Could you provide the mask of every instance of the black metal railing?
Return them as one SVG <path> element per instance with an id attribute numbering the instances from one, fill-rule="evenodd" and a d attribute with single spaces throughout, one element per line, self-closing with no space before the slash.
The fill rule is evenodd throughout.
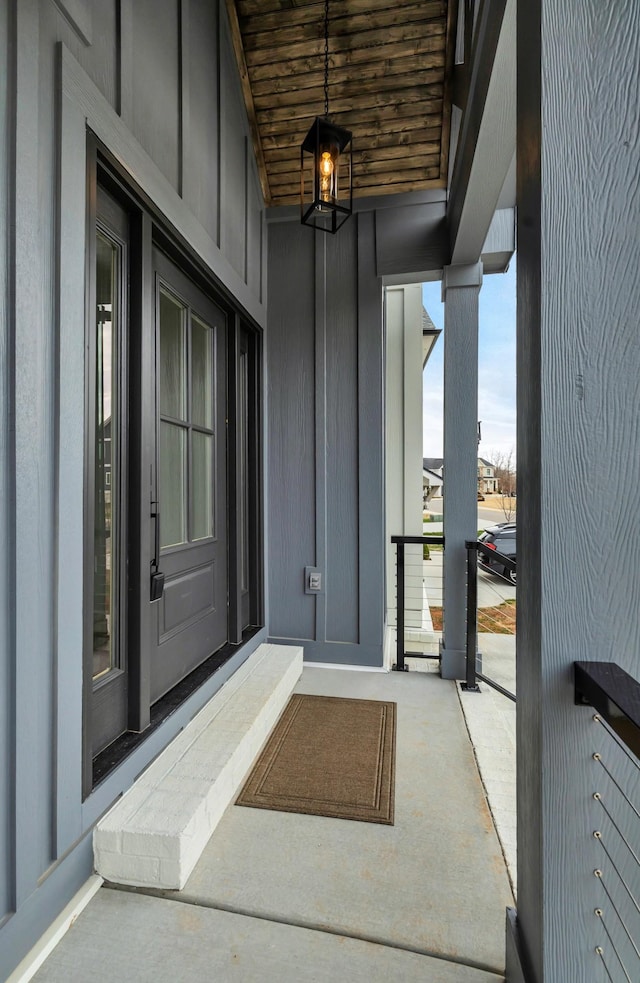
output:
<path id="1" fill-rule="evenodd" d="M 405 641 L 404 637 L 405 627 L 405 544 L 425 545 L 440 545 L 444 547 L 444 536 L 431 536 L 392 536 L 391 541 L 396 547 L 396 662 L 392 668 L 398 671 L 407 671 L 409 667 L 405 666 L 405 658 L 424 659 L 439 659 L 439 655 L 411 652 L 405 651 Z"/>
<path id="2" fill-rule="evenodd" d="M 598 905 L 594 910 L 598 936 L 594 951 L 611 982 L 640 980 L 640 858 L 637 853 L 640 831 L 640 683 L 614 662 L 574 662 L 575 704 L 592 706 L 597 712 L 592 716 L 593 723 L 611 739 L 603 742 L 594 739 L 594 745 L 602 748 L 592 753 L 595 771 L 592 798 L 598 807 L 593 837 L 599 848 L 597 864 L 593 872 L 601 892 Z"/>
<path id="3" fill-rule="evenodd" d="M 471 692 L 480 692 L 478 685 L 478 680 L 482 681 L 515 703 L 517 696 L 477 669 L 478 606 L 478 575 L 477 571 L 478 559 L 478 552 L 493 560 L 497 559 L 507 570 L 516 570 L 516 564 L 514 560 L 478 541 L 467 541 L 465 545 L 467 550 L 467 606 L 466 629 L 466 680 L 462 685 L 465 690 Z"/>

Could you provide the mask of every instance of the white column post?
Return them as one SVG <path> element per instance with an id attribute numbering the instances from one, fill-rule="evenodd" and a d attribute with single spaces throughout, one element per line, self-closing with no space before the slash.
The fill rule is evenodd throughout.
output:
<path id="1" fill-rule="evenodd" d="M 444 361 L 444 532 L 445 541 L 443 593 L 444 620 L 441 647 L 441 676 L 450 679 L 465 677 L 466 608 L 466 559 L 465 540 L 477 538 L 477 417 L 478 341 L 478 302 L 482 276 L 482 263 L 469 265 L 445 267 L 443 276 L 442 295 L 445 306 Z"/>

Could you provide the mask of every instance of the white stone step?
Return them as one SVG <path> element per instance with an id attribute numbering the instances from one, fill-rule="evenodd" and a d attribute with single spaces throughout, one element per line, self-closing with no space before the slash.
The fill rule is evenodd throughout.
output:
<path id="1" fill-rule="evenodd" d="M 262 643 L 203 709 L 148 768 L 131 788 L 100 821 L 94 831 L 94 857 L 96 872 L 109 881 L 128 885 L 175 889 L 183 887 L 224 811 L 234 798 L 264 742 L 287 702 L 302 672 L 303 649 L 298 647 Z"/>

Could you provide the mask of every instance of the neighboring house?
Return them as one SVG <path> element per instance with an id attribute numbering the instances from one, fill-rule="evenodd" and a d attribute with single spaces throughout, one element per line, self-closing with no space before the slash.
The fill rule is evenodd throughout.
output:
<path id="1" fill-rule="evenodd" d="M 443 495 L 443 465 L 444 463 L 442 458 L 423 458 L 423 501 L 426 507 L 427 503 L 434 497 L 441 498 Z"/>
<path id="2" fill-rule="evenodd" d="M 435 498 L 442 499 L 443 480 L 442 476 L 431 470 L 423 468 L 423 505 L 426 508 L 431 500 Z"/>
<path id="3" fill-rule="evenodd" d="M 477 466 L 478 482 L 478 491 L 482 494 L 491 494 L 497 491 L 497 480 L 495 476 L 495 466 L 485 459 L 479 458 Z"/>
<path id="4" fill-rule="evenodd" d="M 385 290 L 399 285 L 441 281 L 444 307 L 444 444 L 449 490 L 444 518 L 442 678 L 465 678 L 467 541 L 477 536 L 478 321 L 482 278 L 505 271 L 517 245 L 518 451 L 520 526 L 518 530 L 518 915 L 509 923 L 506 978 L 566 983 L 622 978 L 608 940 L 622 935 L 606 897 L 608 832 L 631 825 L 600 792 L 605 736 L 571 686 L 577 659 L 596 658 L 640 679 L 640 620 L 638 616 L 638 414 L 640 278 L 638 0 L 495 0 L 339 4 L 341 27 L 331 51 L 337 114 L 354 134 L 354 213 L 334 237 L 300 225 L 300 143 L 322 105 L 320 3 L 171 0 L 0 0 L 0 453 L 0 979 L 6 979 L 91 876 L 94 827 L 264 642 L 303 648 L 307 661 L 382 671 L 387 630 L 385 472 Z M 111 415 L 110 502 L 100 481 L 101 402 Z M 420 447 L 413 438 L 411 514 L 420 508 Z M 616 864 L 625 884 L 638 875 L 635 859 L 621 851 Z M 418 337 L 410 380 L 419 375 L 423 357 Z M 600 551 L 583 531 L 595 515 Z M 434 753 L 447 760 L 447 726 Z M 165 864 L 161 856 L 141 858 L 153 872 Z M 615 507 L 601 507 L 615 486 Z"/>

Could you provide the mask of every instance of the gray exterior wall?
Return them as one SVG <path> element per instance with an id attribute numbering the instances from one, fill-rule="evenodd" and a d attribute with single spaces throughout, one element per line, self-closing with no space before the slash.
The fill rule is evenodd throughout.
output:
<path id="1" fill-rule="evenodd" d="M 638 774 L 592 719 L 593 710 L 573 705 L 572 664 L 574 660 L 615 661 L 636 679 L 640 678 L 639 562 L 640 460 L 639 448 L 640 354 L 638 335 L 640 240 L 638 235 L 640 150 L 638 126 L 640 14 L 636 0 L 610 5 L 591 0 L 577 7 L 559 0 L 540 0 L 519 6 L 518 47 L 518 679 L 518 818 L 518 923 L 531 981 L 604 981 L 607 977 L 594 948 L 603 946 L 612 979 L 622 974 L 594 909 L 600 906 L 633 978 L 637 978 L 637 957 L 628 951 L 610 904 L 592 871 L 601 867 L 610 890 L 619 883 L 592 831 L 601 829 L 608 849 L 615 851 L 616 832 L 591 794 L 599 790 L 620 827 L 636 845 L 639 830 L 591 754 L 599 750 L 637 804 Z M 636 897 L 640 897 L 637 865 L 624 847 L 616 858 Z M 622 891 L 621 909 L 635 934 L 636 916 Z"/>
<path id="2" fill-rule="evenodd" d="M 82 504 L 84 377 L 85 127 L 87 122 L 252 319 L 265 325 L 265 243 L 263 208 L 226 21 L 225 3 L 214 0 L 0 0 L 0 59 L 7 69 L 0 74 L 0 581 L 0 978 L 4 979 L 91 871 L 91 825 L 223 681 L 219 674 L 81 803 L 82 645 Z"/>
<path id="3" fill-rule="evenodd" d="M 298 214 L 292 221 L 275 221 L 269 225 L 267 368 L 268 386 L 268 537 L 269 631 L 273 640 L 303 644 L 306 660 L 343 664 L 381 666 L 384 616 L 383 373 L 382 283 L 376 272 L 374 211 L 355 214 L 335 236 L 322 235 L 300 225 Z M 316 566 L 324 578 L 321 594 L 305 594 L 304 570 Z"/>

